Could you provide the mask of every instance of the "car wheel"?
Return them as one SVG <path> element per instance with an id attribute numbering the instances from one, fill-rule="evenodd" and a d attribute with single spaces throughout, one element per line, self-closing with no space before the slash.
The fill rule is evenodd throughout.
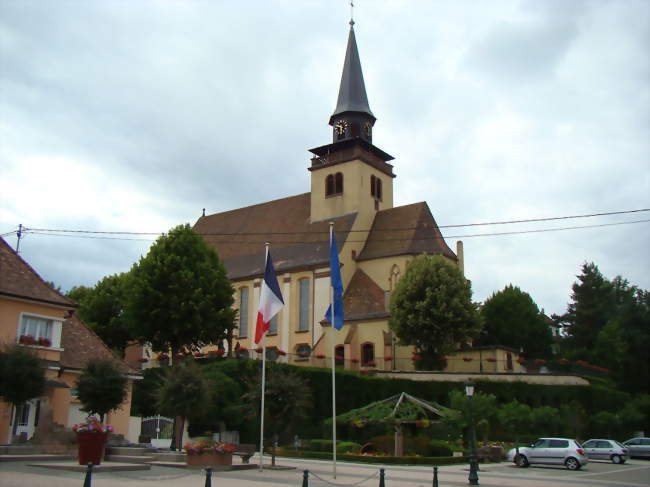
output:
<path id="1" fill-rule="evenodd" d="M 577 470 L 581 468 L 581 466 L 577 459 L 573 458 L 574 457 L 570 457 L 565 460 L 565 465 L 567 469 L 572 470 Z"/>
<path id="2" fill-rule="evenodd" d="M 622 458 L 618 455 L 612 455 L 611 460 L 614 464 L 618 464 L 622 463 Z"/>
<path id="3" fill-rule="evenodd" d="M 519 467 L 520 467 L 524 468 L 529 466 L 529 463 L 527 459 L 524 455 L 520 454 L 518 454 L 515 458 L 515 464 Z"/>

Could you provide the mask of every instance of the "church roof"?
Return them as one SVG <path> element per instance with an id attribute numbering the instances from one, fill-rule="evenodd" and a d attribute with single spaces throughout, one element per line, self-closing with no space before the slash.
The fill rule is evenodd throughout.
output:
<path id="1" fill-rule="evenodd" d="M 330 124 L 336 116 L 346 112 L 359 112 L 368 114 L 374 121 L 375 117 L 370 110 L 358 51 L 353 27 L 351 24 L 349 35 L 338 98 L 337 105 L 335 110 L 331 117 Z"/>
<path id="2" fill-rule="evenodd" d="M 39 274 L 10 247 L 4 239 L 0 238 L 0 295 L 4 295 L 10 297 L 29 300 L 71 308 L 76 308 L 77 304 L 54 289 L 41 278 Z"/>
<path id="3" fill-rule="evenodd" d="M 345 320 L 350 321 L 385 318 L 389 315 L 386 309 L 384 290 L 361 269 L 357 269 L 350 281 L 344 295 L 344 300 Z"/>
<path id="4" fill-rule="evenodd" d="M 193 229 L 203 236 L 206 241 L 216 249 L 225 266 L 231 279 L 244 278 L 263 275 L 265 242 L 269 242 L 275 268 L 278 273 L 289 271 L 329 265 L 329 221 L 334 222 L 334 228 L 339 247 L 343 247 L 356 216 L 356 213 L 313 223 L 310 223 L 311 193 L 302 194 L 199 218 Z"/>
<path id="5" fill-rule="evenodd" d="M 193 229 L 216 249 L 226 268 L 231 279 L 241 279 L 264 275 L 264 242 L 269 242 L 275 268 L 278 273 L 329 265 L 329 221 L 333 221 L 339 249 L 343 248 L 356 217 L 356 213 L 345 215 L 319 222 L 310 223 L 311 193 L 302 194 L 199 218 Z M 377 213 L 365 246 L 357 260 L 366 260 L 397 255 L 440 254 L 456 259 L 455 255 L 446 244 L 426 203 L 423 202 L 381 211 Z"/>
<path id="6" fill-rule="evenodd" d="M 398 255 L 441 254 L 452 259 L 456 260 L 457 258 L 453 251 L 448 247 L 436 223 L 426 202 L 420 202 L 412 204 L 379 211 L 376 215 L 366 243 L 357 260 L 361 261 Z"/>

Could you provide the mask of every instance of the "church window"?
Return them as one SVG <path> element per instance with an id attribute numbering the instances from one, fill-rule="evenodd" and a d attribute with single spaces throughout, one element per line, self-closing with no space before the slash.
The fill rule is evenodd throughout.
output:
<path id="1" fill-rule="evenodd" d="M 330 174 L 326 178 L 326 188 L 325 192 L 326 196 L 329 196 L 334 194 L 335 190 L 334 180 L 334 176 Z"/>
<path id="2" fill-rule="evenodd" d="M 368 365 L 374 362 L 374 344 L 370 342 L 362 344 L 361 349 L 362 365 Z"/>
<path id="3" fill-rule="evenodd" d="M 299 316 L 298 331 L 309 331 L 309 313 L 310 291 L 310 284 L 309 279 L 300 279 L 299 282 Z"/>
<path id="4" fill-rule="evenodd" d="M 242 287 L 240 290 L 239 323 L 239 337 L 247 337 L 248 333 L 248 305 L 249 291 L 248 287 Z"/>
<path id="5" fill-rule="evenodd" d="M 335 176 L 335 190 L 336 194 L 342 194 L 343 192 L 343 175 L 341 172 L 337 172 Z"/>
<path id="6" fill-rule="evenodd" d="M 344 366 L 345 360 L 345 349 L 344 345 L 337 345 L 335 348 L 335 365 L 338 366 Z"/>
<path id="7" fill-rule="evenodd" d="M 382 200 L 382 182 L 380 178 L 376 177 L 373 175 L 371 175 L 370 185 L 371 187 L 371 196 L 378 200 Z"/>
<path id="8" fill-rule="evenodd" d="M 296 346 L 296 350 L 297 360 L 306 360 L 311 354 L 311 347 L 307 344 L 300 344 Z"/>
<path id="9" fill-rule="evenodd" d="M 340 171 L 334 175 L 331 174 L 326 177 L 325 184 L 325 195 L 329 196 L 341 194 L 343 193 L 343 175 Z"/>

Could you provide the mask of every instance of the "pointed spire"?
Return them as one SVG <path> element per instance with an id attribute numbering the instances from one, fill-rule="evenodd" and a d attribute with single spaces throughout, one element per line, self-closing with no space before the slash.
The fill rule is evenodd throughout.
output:
<path id="1" fill-rule="evenodd" d="M 366 92 L 360 60 L 353 27 L 354 21 L 350 20 L 350 29 L 346 53 L 341 80 L 337 105 L 335 110 L 330 119 L 330 124 L 332 124 L 337 116 L 345 112 L 354 112 L 367 114 L 374 123 L 375 118 L 370 109 Z"/>

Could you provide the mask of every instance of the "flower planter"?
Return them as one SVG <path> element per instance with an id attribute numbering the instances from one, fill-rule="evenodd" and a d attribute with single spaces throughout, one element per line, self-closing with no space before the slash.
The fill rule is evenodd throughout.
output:
<path id="1" fill-rule="evenodd" d="M 186 462 L 188 466 L 232 466 L 232 453 L 205 452 L 198 454 L 186 454 Z"/>
<path id="2" fill-rule="evenodd" d="M 86 465 L 91 462 L 94 465 L 100 465 L 103 458 L 108 435 L 107 433 L 91 432 L 78 432 L 77 436 L 79 463 L 81 465 Z"/>

